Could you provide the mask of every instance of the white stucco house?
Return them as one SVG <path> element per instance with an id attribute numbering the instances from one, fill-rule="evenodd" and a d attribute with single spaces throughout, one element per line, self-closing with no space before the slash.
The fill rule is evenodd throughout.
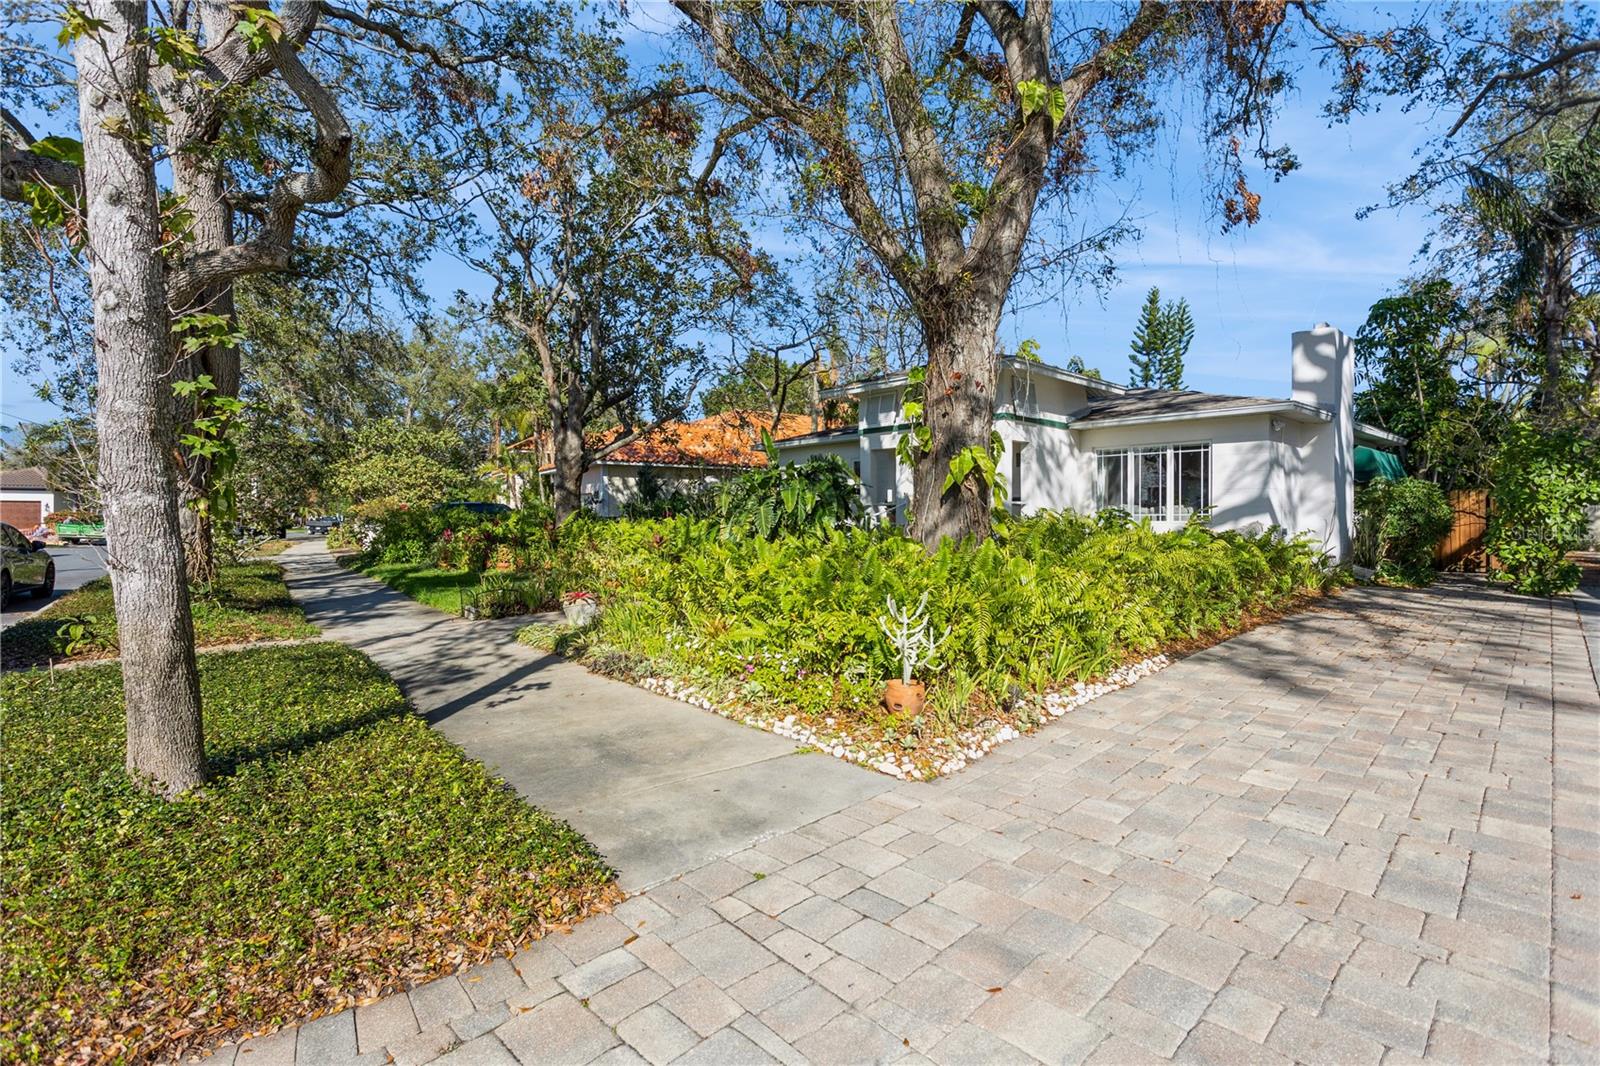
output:
<path id="1" fill-rule="evenodd" d="M 30 532 L 42 523 L 44 517 L 58 510 L 69 509 L 75 505 L 72 495 L 51 488 L 46 470 L 35 466 L 22 468 L 0 470 L 0 519 L 25 533 Z"/>
<path id="2" fill-rule="evenodd" d="M 1277 527 L 1312 536 L 1336 562 L 1348 560 L 1352 548 L 1358 448 L 1367 465 L 1380 458 L 1389 470 L 1398 466 L 1391 453 L 1404 439 L 1354 420 L 1354 351 L 1349 336 L 1323 323 L 1292 336 L 1288 397 L 1279 399 L 1127 387 L 1018 357 L 1003 358 L 996 389 L 995 426 L 1007 449 L 1001 464 L 1014 512 L 1024 514 L 1043 509 L 1089 513 L 1115 506 L 1168 529 L 1202 510 L 1218 530 Z M 897 462 L 896 445 L 907 427 L 899 415 L 905 374 L 878 377 L 829 390 L 824 397 L 850 397 L 858 402 L 858 425 L 777 441 L 784 462 L 800 462 L 814 455 L 837 455 L 859 474 L 869 507 L 879 516 L 903 523 L 912 490 L 911 471 Z"/>

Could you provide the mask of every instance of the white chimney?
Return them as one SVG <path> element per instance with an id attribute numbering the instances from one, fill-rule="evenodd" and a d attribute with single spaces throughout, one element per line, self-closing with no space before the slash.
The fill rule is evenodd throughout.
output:
<path id="1" fill-rule="evenodd" d="M 1338 417 L 1343 412 L 1348 423 L 1353 396 L 1354 363 L 1353 346 L 1349 338 L 1339 330 L 1325 323 L 1321 323 L 1311 329 L 1294 333 L 1292 343 L 1293 362 L 1292 367 L 1291 398 L 1296 401 L 1320 408 Z"/>
<path id="2" fill-rule="evenodd" d="M 1293 333 L 1291 400 L 1320 409 L 1333 417 L 1308 445 L 1307 483 L 1301 495 L 1300 526 L 1321 529 L 1325 537 L 1325 547 L 1337 562 L 1347 562 L 1353 541 L 1354 499 L 1354 416 L 1353 412 L 1354 353 L 1352 340 L 1338 329 L 1322 322 L 1311 329 Z"/>

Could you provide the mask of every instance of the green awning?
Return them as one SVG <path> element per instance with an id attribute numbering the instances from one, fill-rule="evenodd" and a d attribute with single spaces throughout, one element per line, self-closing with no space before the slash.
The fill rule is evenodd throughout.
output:
<path id="1" fill-rule="evenodd" d="M 1360 484 L 1379 478 L 1398 480 L 1408 476 L 1399 457 L 1394 453 L 1364 446 L 1357 446 L 1354 451 L 1355 481 Z"/>

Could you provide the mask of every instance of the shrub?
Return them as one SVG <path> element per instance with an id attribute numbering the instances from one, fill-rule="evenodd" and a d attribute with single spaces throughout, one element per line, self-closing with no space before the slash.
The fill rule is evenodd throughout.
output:
<path id="1" fill-rule="evenodd" d="M 907 729 L 878 708 L 883 682 L 897 670 L 877 621 L 888 596 L 914 604 L 926 593 L 932 627 L 952 633 L 941 645 L 941 672 L 929 678 L 930 718 L 918 727 L 935 732 L 969 725 L 974 717 L 1013 703 L 1017 690 L 1035 692 L 1102 674 L 1125 661 L 1235 626 L 1245 615 L 1322 584 L 1321 556 L 1307 543 L 1275 532 L 1255 537 L 1191 527 L 1158 534 L 1147 524 L 1112 530 L 1072 515 L 1040 515 L 1008 524 L 1007 537 L 975 545 L 945 544 L 932 555 L 894 528 L 833 530 L 821 535 L 729 538 L 714 524 L 691 521 L 564 525 L 559 549 L 565 576 L 599 592 L 606 609 L 576 650 L 591 657 L 607 648 L 644 660 L 659 673 L 690 678 L 727 696 L 815 715 L 844 714 L 882 728 Z M 549 633 L 529 634 L 548 646 Z"/>
<path id="2" fill-rule="evenodd" d="M 1453 521 L 1453 510 L 1442 490 L 1434 483 L 1412 478 L 1394 480 L 1379 478 L 1360 488 L 1356 497 L 1357 526 L 1354 552 L 1356 563 L 1375 569 L 1380 580 L 1406 585 L 1424 585 L 1432 582 L 1434 552 L 1439 540 L 1449 532 Z"/>
<path id="3" fill-rule="evenodd" d="M 769 461 L 768 466 L 752 470 L 724 484 L 717 501 L 723 536 L 754 536 L 770 539 L 785 535 L 817 535 L 852 525 L 860 518 L 860 486 L 853 473 L 837 456 L 817 456 L 802 464 L 781 465 L 770 437 L 764 436 Z"/>
<path id="4" fill-rule="evenodd" d="M 640 467 L 634 491 L 622 504 L 623 517 L 636 520 L 684 516 L 707 517 L 715 513 L 718 493 L 716 487 L 708 483 L 694 483 L 661 477 L 652 466 L 646 465 Z"/>
<path id="5" fill-rule="evenodd" d="M 1494 462 L 1491 508 L 1485 542 L 1487 549 L 1501 567 L 1490 576 L 1509 582 L 1518 592 L 1548 596 L 1572 590 L 1580 579 L 1580 567 L 1566 559 L 1567 553 L 1582 548 L 1588 536 L 1588 507 L 1600 502 L 1600 441 L 1571 430 L 1543 431 L 1525 422 L 1511 427 Z"/>

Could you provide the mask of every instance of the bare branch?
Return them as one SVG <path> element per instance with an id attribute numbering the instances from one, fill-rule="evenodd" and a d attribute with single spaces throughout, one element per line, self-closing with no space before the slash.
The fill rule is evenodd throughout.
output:
<path id="1" fill-rule="evenodd" d="M 1459 132 L 1492 93 L 1501 86 L 1526 80 L 1555 69 L 1582 55 L 1600 52 L 1600 40 L 1589 40 L 1564 48 L 1544 60 L 1529 67 L 1498 73 L 1487 81 L 1445 135 L 1447 140 Z"/>

